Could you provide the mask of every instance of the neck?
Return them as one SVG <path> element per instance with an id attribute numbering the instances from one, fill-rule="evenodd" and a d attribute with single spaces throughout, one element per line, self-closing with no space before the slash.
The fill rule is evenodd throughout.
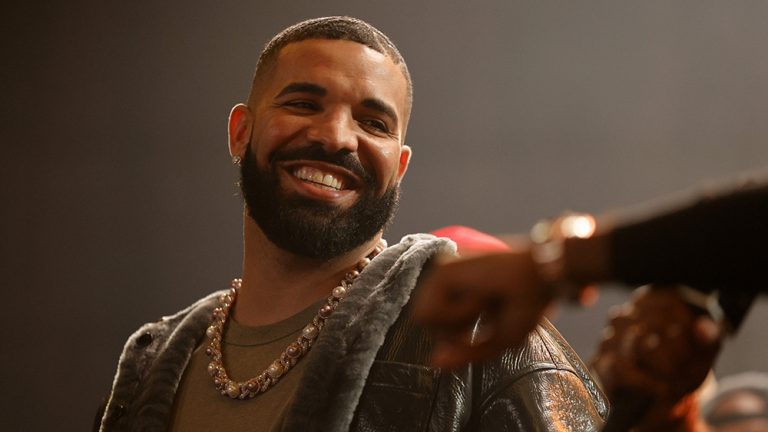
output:
<path id="1" fill-rule="evenodd" d="M 331 291 L 358 262 L 372 251 L 381 237 L 381 232 L 362 245 L 342 255 L 326 260 L 309 258 L 295 255 L 278 247 L 268 239 L 260 228 L 248 215 L 244 212 L 244 253 L 242 283 L 233 311 L 233 316 L 236 321 L 247 326 L 256 326 L 270 324 L 288 318 L 329 295 Z"/>

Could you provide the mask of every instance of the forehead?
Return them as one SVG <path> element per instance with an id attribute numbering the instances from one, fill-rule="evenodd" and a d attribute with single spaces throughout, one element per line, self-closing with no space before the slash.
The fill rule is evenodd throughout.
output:
<path id="1" fill-rule="evenodd" d="M 766 410 L 766 403 L 761 397 L 748 390 L 737 390 L 725 396 L 716 409 L 716 413 L 751 412 L 760 412 Z"/>
<path id="2" fill-rule="evenodd" d="M 368 97 L 376 97 L 391 103 L 401 111 L 405 108 L 407 93 L 407 84 L 401 69 L 387 56 L 357 42 L 342 40 L 312 39 L 291 43 L 281 49 L 277 57 L 273 70 L 266 82 L 268 95 L 281 89 L 286 85 L 295 82 L 311 82 L 327 88 L 330 91 L 339 92 L 362 99 Z"/>

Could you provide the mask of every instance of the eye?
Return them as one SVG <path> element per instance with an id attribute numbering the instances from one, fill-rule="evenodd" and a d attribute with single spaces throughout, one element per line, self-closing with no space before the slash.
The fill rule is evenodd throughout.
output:
<path id="1" fill-rule="evenodd" d="M 390 132 L 388 125 L 384 121 L 373 118 L 365 119 L 360 122 L 366 127 L 374 130 L 380 133 L 389 134 Z"/>
<path id="2" fill-rule="evenodd" d="M 283 107 L 295 110 L 304 111 L 309 111 L 313 112 L 321 110 L 318 104 L 312 101 L 308 100 L 303 100 L 292 100 L 279 104 Z"/>

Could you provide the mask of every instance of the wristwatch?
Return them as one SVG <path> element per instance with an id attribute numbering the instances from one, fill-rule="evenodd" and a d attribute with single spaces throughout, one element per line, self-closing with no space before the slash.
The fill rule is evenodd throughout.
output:
<path id="1" fill-rule="evenodd" d="M 566 240 L 574 238 L 584 239 L 589 238 L 596 232 L 596 221 L 592 215 L 585 213 L 573 213 L 569 212 L 553 220 L 542 220 L 535 224 L 531 231 L 530 235 L 532 242 L 531 255 L 539 275 L 550 287 L 556 296 L 563 296 L 573 300 L 578 300 L 581 292 L 587 285 L 589 281 L 579 281 L 572 277 L 565 252 Z"/>

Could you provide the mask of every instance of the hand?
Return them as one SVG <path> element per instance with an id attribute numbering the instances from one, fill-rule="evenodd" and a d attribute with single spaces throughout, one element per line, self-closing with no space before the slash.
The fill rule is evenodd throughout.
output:
<path id="1" fill-rule="evenodd" d="M 599 377 L 610 400 L 615 403 L 617 394 L 642 394 L 654 402 L 636 430 L 641 431 L 670 430 L 690 430 L 696 417 L 696 404 L 691 396 L 704 380 L 713 363 L 719 349 L 722 332 L 712 320 L 683 301 L 673 287 L 649 287 L 638 290 L 634 298 L 617 309 L 610 321 L 593 363 L 593 367 Z"/>
<path id="2" fill-rule="evenodd" d="M 520 242 L 510 245 L 511 251 L 461 258 L 436 260 L 419 289 L 414 306 L 414 318 L 434 331 L 436 341 L 431 362 L 436 366 L 444 368 L 455 368 L 470 362 L 491 358 L 508 348 L 524 341 L 527 335 L 538 323 L 552 298 L 552 293 L 536 273 L 527 242 Z M 473 328 L 481 312 L 483 316 L 483 331 L 473 337 Z"/>

